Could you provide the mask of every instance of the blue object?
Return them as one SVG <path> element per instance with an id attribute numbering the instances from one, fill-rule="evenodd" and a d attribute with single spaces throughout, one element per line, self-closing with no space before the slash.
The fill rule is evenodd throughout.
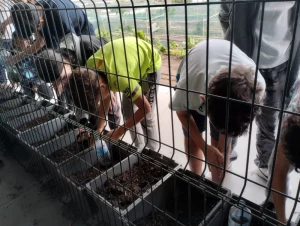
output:
<path id="1" fill-rule="evenodd" d="M 107 144 L 102 140 L 98 140 L 95 142 L 96 152 L 97 156 L 99 160 L 99 163 L 104 166 L 110 165 L 111 163 L 110 153 Z"/>
<path id="2" fill-rule="evenodd" d="M 246 207 L 246 204 L 244 200 L 240 200 L 239 204 L 237 205 L 240 207 L 232 206 L 230 209 L 228 222 L 228 226 L 249 226 L 251 222 L 251 213 L 250 209 Z"/>

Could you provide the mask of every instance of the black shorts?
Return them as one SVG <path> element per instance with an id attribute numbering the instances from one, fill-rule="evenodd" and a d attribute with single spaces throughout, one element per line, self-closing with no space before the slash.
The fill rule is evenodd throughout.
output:
<path id="1" fill-rule="evenodd" d="M 200 114 L 196 111 L 195 110 L 191 110 L 189 111 L 192 116 L 193 117 L 199 131 L 201 133 L 205 131 L 206 131 L 206 117 Z M 213 125 L 210 122 L 210 135 L 214 140 L 218 141 L 219 139 L 219 131 L 215 129 Z M 182 126 L 183 132 L 185 137 L 188 137 L 188 133 Z"/>

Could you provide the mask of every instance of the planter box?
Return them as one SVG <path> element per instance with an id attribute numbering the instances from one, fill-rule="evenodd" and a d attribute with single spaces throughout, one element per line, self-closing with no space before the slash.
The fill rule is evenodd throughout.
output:
<path id="1" fill-rule="evenodd" d="M 15 98 L 10 100 L 4 101 L 0 101 L 0 116 L 3 121 L 6 119 L 3 116 L 8 112 L 16 110 L 16 108 L 25 104 L 26 104 L 25 99 L 21 97 L 17 97 Z"/>
<path id="2" fill-rule="evenodd" d="M 1 114 L 0 115 L 3 120 L 10 121 L 14 120 L 15 119 L 11 117 L 19 116 L 18 115 L 24 116 L 25 113 L 30 113 L 37 110 L 41 109 L 39 105 L 44 104 L 40 101 L 41 102 L 36 102 L 36 104 L 34 104 L 30 103 L 26 97 L 22 97 L 23 101 L 21 104 L 25 102 L 25 103 L 29 102 L 28 104 L 21 106 L 20 106 L 16 108 L 5 112 Z M 51 106 L 46 107 L 46 109 L 50 109 L 54 106 L 51 105 Z M 6 104 L 7 102 L 3 103 Z M 21 99 L 19 98 L 18 98 L 19 100 Z"/>
<path id="3" fill-rule="evenodd" d="M 94 180 L 87 184 L 87 189 L 90 194 L 94 197 L 99 210 L 101 211 L 99 215 L 106 222 L 110 225 L 122 225 L 120 217 L 124 216 L 131 211 L 135 211 L 135 214 L 131 215 L 134 219 L 142 216 L 142 209 L 136 207 L 153 192 L 157 189 L 161 196 L 161 189 L 158 189 L 162 186 L 162 182 L 166 180 L 172 175 L 165 171 L 166 165 L 168 169 L 178 170 L 179 166 L 173 161 L 153 151 L 147 149 L 139 153 L 132 154 L 129 158 L 124 159 L 121 163 L 116 165 L 110 169 L 105 173 L 98 177 Z M 139 193 L 137 198 L 133 198 L 133 202 L 123 209 L 121 209 L 109 202 L 103 197 L 96 192 L 98 188 L 102 188 L 108 178 L 112 178 L 125 172 L 132 168 L 134 164 L 139 162 L 142 159 L 139 157 L 143 157 L 147 159 L 154 159 L 157 166 L 158 164 L 158 169 L 161 169 L 161 172 L 165 172 L 165 175 L 141 195 Z M 159 204 L 160 200 L 155 198 L 154 204 Z M 150 170 L 148 174 L 151 174 Z"/>
<path id="4" fill-rule="evenodd" d="M 74 180 L 70 179 L 70 176 L 75 173 L 84 171 L 92 167 L 99 162 L 95 149 L 93 149 L 88 152 L 82 156 L 73 161 L 62 166 L 57 169 L 64 182 L 64 187 L 69 189 L 73 198 L 81 209 L 84 215 L 92 215 L 94 210 L 95 203 L 90 195 L 85 192 L 85 187 L 88 182 L 80 184 L 76 183 Z M 126 150 L 114 145 L 110 147 L 112 162 L 114 163 L 110 166 L 104 167 L 104 171 L 108 170 L 114 165 L 120 162 L 130 155 Z M 90 179 L 90 181 L 96 178 L 98 176 L 94 176 L 96 177 Z M 99 176 L 102 172 L 99 171 Z M 99 169 L 93 168 L 97 170 Z"/>
<path id="5" fill-rule="evenodd" d="M 176 225 L 176 219 L 178 225 L 209 225 L 213 226 L 222 225 L 225 215 L 228 211 L 229 205 L 225 200 L 229 200 L 230 195 L 230 191 L 221 187 L 217 192 L 218 185 L 210 181 L 203 179 L 199 176 L 187 170 L 180 170 L 174 174 L 157 189 L 150 194 L 145 200 L 137 205 L 135 210 L 131 210 L 123 218 L 124 225 L 131 225 L 129 222 L 139 225 L 145 225 L 145 220 L 150 220 L 154 210 L 154 215 L 156 220 L 160 218 L 167 219 L 164 223 L 167 226 L 172 225 Z M 158 213 L 161 217 L 157 217 Z M 139 217 L 135 217 L 136 214 Z"/>
<path id="6" fill-rule="evenodd" d="M 16 97 L 16 98 L 0 103 L 0 108 L 15 108 L 19 106 L 26 101 L 26 99 L 22 97 Z"/>
<path id="7" fill-rule="evenodd" d="M 277 226 L 276 219 L 276 214 L 273 210 L 265 209 L 264 213 L 268 216 L 263 216 L 261 213 L 261 206 L 250 201 L 246 199 L 242 198 L 246 203 L 247 207 L 251 210 L 252 218 L 250 226 L 262 226 L 260 225 L 268 226 L 272 226 L 276 225 Z M 228 224 L 229 210 L 230 212 L 231 205 L 230 205 L 225 216 L 224 222 L 223 226 L 227 226 Z M 234 203 L 234 205 L 237 205 L 238 196 L 234 194 L 233 194 L 231 203 Z M 262 218 L 262 216 L 265 220 L 265 223 Z"/>
<path id="8" fill-rule="evenodd" d="M 10 121 L 15 119 L 12 117 L 15 117 L 19 115 L 23 116 L 23 114 L 27 114 L 37 110 L 38 108 L 39 107 L 31 104 L 27 104 L 25 105 L 12 110 L 5 112 L 1 114 L 1 117 L 3 121 Z"/>
<path id="9" fill-rule="evenodd" d="M 33 128 L 19 134 L 19 138 L 29 145 L 30 145 L 37 142 L 45 140 L 50 140 L 47 142 L 49 142 L 54 139 L 55 139 L 55 134 L 60 130 L 66 126 L 67 126 L 67 122 L 64 120 L 60 118 L 56 118 L 54 119 L 49 121 L 45 123 Z M 68 113 L 63 117 L 68 117 L 68 116 L 73 113 Z"/>
<path id="10" fill-rule="evenodd" d="M 14 91 L 11 89 L 6 89 L 0 88 L 1 89 L 0 94 L 0 100 L 7 100 L 12 99 L 15 95 Z"/>
<path id="11" fill-rule="evenodd" d="M 7 123 L 10 127 L 18 133 L 24 132 L 26 131 L 19 131 L 17 128 L 23 124 L 27 123 L 37 118 L 44 116 L 48 114 L 48 112 L 43 109 L 39 109 L 39 110 L 32 112 L 28 114 L 15 119 L 8 122 Z M 50 109 L 53 107 L 49 106 L 49 110 Z M 51 121 L 51 120 L 47 122 L 46 123 L 52 122 Z"/>

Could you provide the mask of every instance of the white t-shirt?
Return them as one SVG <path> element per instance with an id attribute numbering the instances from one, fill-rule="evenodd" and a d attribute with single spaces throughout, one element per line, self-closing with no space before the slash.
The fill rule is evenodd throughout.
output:
<path id="1" fill-rule="evenodd" d="M 188 90 L 200 92 L 205 95 L 206 91 L 206 49 L 207 43 L 206 41 L 202 41 L 190 50 L 188 54 L 188 62 L 184 58 L 183 61 L 184 61 L 180 70 L 180 78 L 177 84 L 177 87 L 185 90 L 176 89 L 172 99 L 172 109 L 170 102 L 169 106 L 171 109 L 176 111 L 181 110 L 196 110 L 199 114 L 205 115 L 205 107 L 199 93 L 189 92 L 188 99 L 189 97 L 189 106 L 187 106 L 187 79 L 188 81 Z M 209 42 L 208 67 L 208 84 L 217 73 L 224 67 L 229 67 L 230 51 L 230 42 L 225 40 L 218 40 L 210 39 Z M 233 43 L 232 50 L 232 66 L 239 65 L 249 66 L 255 71 L 256 66 L 253 60 L 244 53 L 236 46 Z M 259 82 L 264 90 L 265 88 L 265 82 L 261 74 L 258 72 L 257 84 Z M 188 65 L 188 69 L 186 72 L 186 62 Z"/>
<path id="2" fill-rule="evenodd" d="M 290 51 L 294 25 L 296 5 L 295 1 L 287 2 L 269 2 L 265 3 L 262 35 L 260 52 L 259 67 L 262 69 L 273 68 L 282 64 L 288 60 L 290 55 Z M 258 48 L 258 44 L 259 40 L 260 32 L 262 9 L 262 4 L 260 4 L 257 17 L 256 15 L 255 32 L 255 37 L 257 45 L 255 45 L 252 58 L 255 62 L 257 60 Z"/>

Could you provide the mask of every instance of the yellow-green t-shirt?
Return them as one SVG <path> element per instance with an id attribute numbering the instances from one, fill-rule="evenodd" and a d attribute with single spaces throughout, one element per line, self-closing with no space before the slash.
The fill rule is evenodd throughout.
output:
<path id="1" fill-rule="evenodd" d="M 98 70 L 107 73 L 109 86 L 111 91 L 122 92 L 134 101 L 141 95 L 142 89 L 139 83 L 141 79 L 146 79 L 147 74 L 155 72 L 161 67 L 161 58 L 157 50 L 156 50 L 148 43 L 140 39 L 136 39 L 135 37 L 128 37 L 124 39 L 117 39 L 112 42 L 106 44 L 91 57 L 87 60 L 87 67 L 91 69 Z M 125 55 L 125 49 L 126 51 L 126 58 Z M 125 42 L 125 48 L 123 47 Z"/>

